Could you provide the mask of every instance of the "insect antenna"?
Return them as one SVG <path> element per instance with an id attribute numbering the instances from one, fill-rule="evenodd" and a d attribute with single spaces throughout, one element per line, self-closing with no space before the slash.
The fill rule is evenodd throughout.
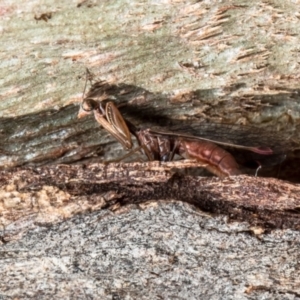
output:
<path id="1" fill-rule="evenodd" d="M 94 74 L 90 72 L 88 68 L 86 68 L 86 77 L 85 84 L 82 97 L 82 102 L 84 99 L 85 93 L 87 85 L 87 81 L 89 81 L 91 84 L 92 86 L 92 79 L 94 78 Z"/>

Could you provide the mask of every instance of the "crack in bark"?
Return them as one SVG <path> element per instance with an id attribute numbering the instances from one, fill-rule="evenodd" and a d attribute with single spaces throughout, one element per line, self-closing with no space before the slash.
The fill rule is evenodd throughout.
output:
<path id="1" fill-rule="evenodd" d="M 0 211 L 1 215 L 1 223 L 4 227 L 2 235 L 13 237 L 38 224 L 51 224 L 71 217 L 76 214 L 100 209 L 118 207 L 123 205 L 138 204 L 151 200 L 176 200 L 190 203 L 203 210 L 212 213 L 228 215 L 230 219 L 248 222 L 252 225 L 270 229 L 277 228 L 285 228 L 300 229 L 300 223 L 299 209 L 300 205 L 300 186 L 271 178 L 260 178 L 245 176 L 239 176 L 223 179 L 207 177 L 194 177 L 178 173 L 180 169 L 195 166 L 195 161 L 178 161 L 165 163 L 158 162 L 136 163 L 93 164 L 83 165 L 51 165 L 37 168 L 29 167 L 18 168 L 11 171 L 4 170 L 0 172 L 1 191 Z"/>

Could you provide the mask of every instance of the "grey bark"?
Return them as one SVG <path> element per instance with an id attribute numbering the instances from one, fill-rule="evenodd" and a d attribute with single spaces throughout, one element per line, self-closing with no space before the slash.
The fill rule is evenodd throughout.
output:
<path id="1" fill-rule="evenodd" d="M 1 78 L 1 167 L 9 167 L 30 164 L 70 162 L 100 154 L 100 160 L 120 156 L 122 149 L 115 141 L 101 130 L 91 117 L 79 122 L 76 117 L 84 85 L 86 66 L 99 78 L 121 87 L 108 95 L 123 105 L 120 109 L 124 115 L 137 125 L 152 126 L 164 119 L 166 126 L 169 120 L 224 122 L 234 124 L 253 124 L 272 129 L 285 137 L 289 135 L 294 151 L 290 156 L 295 159 L 299 145 L 299 15 L 297 2 L 266 1 L 212 1 L 188 2 L 86 1 L 78 5 L 66 1 L 58 5 L 50 1 L 23 3 L 3 2 L 0 7 L 1 21 L 0 66 Z M 64 187 L 47 181 L 41 190 L 23 191 L 11 181 L 4 182 L 1 176 L 2 258 L 0 291 L 2 298 L 46 298 L 157 299 L 225 299 L 300 298 L 299 283 L 299 232 L 292 226 L 267 232 L 264 227 L 255 227 L 245 222 L 229 222 L 231 215 L 209 215 L 186 203 L 172 202 L 149 201 L 139 206 L 132 204 L 119 207 L 120 202 L 116 201 L 114 208 L 105 205 L 107 199 L 113 199 L 119 189 L 115 188 L 105 194 L 83 195 L 73 202 Z M 273 199 L 268 188 L 279 189 L 277 202 L 297 203 L 299 186 L 270 180 L 258 195 L 255 189 L 256 184 L 251 177 L 242 188 L 232 189 L 235 183 L 230 183 L 227 191 L 225 180 L 222 197 L 233 202 L 246 196 L 255 199 Z M 300 208 L 296 205 L 288 214 L 293 214 L 295 221 Z M 299 178 L 295 161 L 288 168 L 297 173 L 292 179 Z M 145 182 L 152 180 L 149 174 L 144 176 Z"/>

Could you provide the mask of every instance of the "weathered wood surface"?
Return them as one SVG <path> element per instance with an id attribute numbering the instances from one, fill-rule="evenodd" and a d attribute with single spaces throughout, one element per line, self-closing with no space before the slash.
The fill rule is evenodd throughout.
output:
<path id="1" fill-rule="evenodd" d="M 50 298 L 54 295 L 64 298 L 68 297 L 135 298 L 147 299 L 150 292 L 151 298 L 169 298 L 179 293 L 179 298 L 192 297 L 212 297 L 221 298 L 224 294 L 242 299 L 261 297 L 271 297 L 279 293 L 292 300 L 300 293 L 298 260 L 299 228 L 300 186 L 273 179 L 240 176 L 221 180 L 217 178 L 196 178 L 174 173 L 178 168 L 194 166 L 193 162 L 177 162 L 167 163 L 151 162 L 153 163 L 112 164 L 68 165 L 25 168 L 1 172 L 1 196 L 0 209 L 1 219 L 2 263 L 0 288 L 4 296 L 41 297 Z M 174 200 L 187 201 L 195 206 L 188 207 L 184 204 L 175 204 Z M 201 212 L 196 207 L 215 214 L 215 216 Z M 156 202 L 164 198 L 168 203 Z M 217 217 L 224 213 L 228 218 Z M 278 230 L 267 233 L 270 229 L 285 229 Z"/>
<path id="2" fill-rule="evenodd" d="M 300 186 L 274 179 L 240 176 L 224 179 L 186 176 L 177 172 L 198 165 L 191 161 L 165 163 L 157 162 L 142 163 L 114 164 L 63 165 L 28 168 L 21 168 L 13 170 L 0 172 L 0 177 L 2 194 L 1 209 L 2 238 L 5 242 L 20 234 L 29 227 L 44 223 L 58 222 L 66 218 L 70 218 L 79 213 L 84 213 L 90 210 L 118 208 L 123 205 L 138 204 L 153 200 L 177 200 L 190 203 L 208 212 L 228 215 L 233 220 L 246 221 L 255 226 L 260 226 L 265 229 L 287 228 L 299 230 L 300 226 L 299 208 L 300 204 Z"/>
<path id="3" fill-rule="evenodd" d="M 145 89 L 159 95 L 153 98 L 153 107 L 160 106 L 162 92 L 171 99 L 168 108 L 177 105 L 176 118 L 191 116 L 213 120 L 246 123 L 267 123 L 275 120 L 278 127 L 287 127 L 299 124 L 298 68 L 299 58 L 298 51 L 299 17 L 296 12 L 298 7 L 295 2 L 283 3 L 275 1 L 264 2 L 256 1 L 249 5 L 247 1 L 229 2 L 185 2 L 171 1 L 142 3 L 131 1 L 102 2 L 92 1 L 93 5 L 83 5 L 79 7 L 66 1 L 58 6 L 49 0 L 39 5 L 33 2 L 25 5 L 18 3 L 3 3 L 1 7 L 1 29 L 2 33 L 1 54 L 1 116 L 5 117 L 21 115 L 79 102 L 84 85 L 85 66 L 98 76 L 115 83 L 124 83 Z M 34 16 L 52 12 L 52 17 L 47 22 L 34 20 Z"/>
<path id="4" fill-rule="evenodd" d="M 184 2 L 178 1 L 87 1 L 77 6 L 69 1 L 57 3 L 48 0 L 27 3 L 3 1 L 0 6 L 0 67 L 1 89 L 0 93 L 1 137 L 0 165 L 4 167 L 57 162 L 72 162 L 87 156 L 100 155 L 100 160 L 119 156 L 122 148 L 101 130 L 91 117 L 79 122 L 76 116 L 84 84 L 85 67 L 89 68 L 95 75 L 121 87 L 110 95 L 123 104 L 122 113 L 137 125 L 168 124 L 169 120 L 207 121 L 237 124 L 259 124 L 264 128 L 271 127 L 281 134 L 288 131 L 297 149 L 299 142 L 299 18 L 297 1 L 236 1 Z M 227 222 L 230 218 L 252 220 L 243 208 L 232 215 L 232 210 L 223 211 L 229 215 L 206 215 L 194 206 L 185 203 L 150 201 L 145 204 L 109 207 L 122 187 L 94 195 L 77 195 L 76 202 L 67 188 L 52 181 L 41 187 L 29 186 L 24 190 L 9 179 L 7 171 L 3 171 L 2 193 L 1 266 L 0 294 L 4 298 L 50 298 L 153 299 L 238 299 L 277 298 L 296 299 L 300 297 L 299 282 L 299 233 L 297 225 L 299 185 L 273 180 L 242 177 L 235 181 L 212 179 L 193 179 L 182 182 L 187 185 L 199 180 L 209 187 L 203 195 L 217 203 L 235 203 L 244 199 L 256 204 L 255 210 L 273 212 L 279 219 L 278 200 L 282 205 L 282 223 L 276 222 L 277 227 L 286 227 L 263 234 L 264 229 L 240 222 Z M 266 220 L 267 215 L 254 214 L 252 222 Z M 134 199 L 151 200 L 151 189 L 142 197 Z M 294 162 L 288 167 L 297 175 L 298 164 Z M 175 199 L 181 198 L 178 188 L 171 190 Z M 148 187 L 151 183 L 151 174 L 143 177 Z M 152 198 L 157 199 L 162 187 Z M 38 179 L 32 175 L 25 180 Z M 51 18 L 42 16 L 51 12 Z"/>

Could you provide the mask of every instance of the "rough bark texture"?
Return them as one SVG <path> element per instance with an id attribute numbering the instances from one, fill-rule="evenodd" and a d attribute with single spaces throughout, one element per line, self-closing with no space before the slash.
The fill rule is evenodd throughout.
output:
<path id="1" fill-rule="evenodd" d="M 277 144 L 289 153 L 290 163 L 282 167 L 291 173 L 284 178 L 299 182 L 299 72 L 299 38 L 300 24 L 297 1 L 162 1 L 85 1 L 80 3 L 47 1 L 25 3 L 2 1 L 0 5 L 0 67 L 1 80 L 0 103 L 0 166 L 6 168 L 32 164 L 32 168 L 27 167 L 1 171 L 1 239 L 0 298 L 22 298 L 181 299 L 300 299 L 299 264 L 299 185 L 276 180 L 244 177 L 223 180 L 191 177 L 174 173 L 182 162 L 165 165 L 152 163 L 108 166 L 105 171 L 117 168 L 110 179 L 103 171 L 104 165 L 53 166 L 55 162 L 71 163 L 86 157 L 92 162 L 97 155 L 101 160 L 121 156 L 121 147 L 90 118 L 78 122 L 76 115 L 84 86 L 86 66 L 94 73 L 96 78 L 108 81 L 110 87 L 103 96 L 113 97 L 126 117 L 135 124 L 149 126 L 185 122 L 223 122 L 233 124 L 255 124 L 278 133 Z M 36 165 L 46 163 L 50 165 L 37 169 Z M 202 213 L 200 208 L 215 214 Z"/>
<path id="2" fill-rule="evenodd" d="M 274 179 L 241 176 L 225 179 L 198 177 L 192 177 L 185 175 L 179 175 L 177 171 L 196 165 L 192 161 L 162 163 L 158 162 L 102 165 L 104 164 L 72 165 L 64 165 L 33 168 L 23 168 L 7 171 L 2 171 L 0 175 L 2 192 L 1 209 L 1 224 L 5 227 L 2 236 L 4 243 L 16 234 L 21 234 L 23 230 L 29 230 L 25 227 L 43 223 L 56 222 L 90 210 L 117 207 L 121 205 L 138 204 L 153 200 L 176 200 L 188 202 L 208 212 L 225 214 L 234 220 L 247 221 L 254 226 L 261 226 L 266 229 L 283 228 L 300 229 L 300 220 L 299 215 L 300 199 L 298 195 L 300 191 L 300 187 L 292 184 Z"/>

